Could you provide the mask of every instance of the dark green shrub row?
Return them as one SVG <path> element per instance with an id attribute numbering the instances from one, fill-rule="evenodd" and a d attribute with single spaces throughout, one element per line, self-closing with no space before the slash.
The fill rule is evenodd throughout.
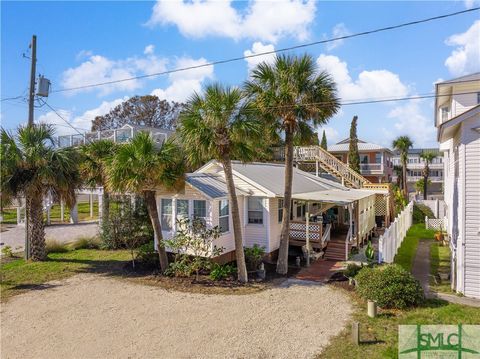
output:
<path id="1" fill-rule="evenodd" d="M 425 217 L 431 218 L 435 218 L 435 217 L 431 209 L 423 204 L 415 203 L 413 209 L 413 223 L 425 223 Z"/>

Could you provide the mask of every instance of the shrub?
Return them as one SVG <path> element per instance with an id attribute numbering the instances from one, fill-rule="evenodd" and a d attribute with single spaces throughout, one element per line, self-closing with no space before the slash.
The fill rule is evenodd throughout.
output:
<path id="1" fill-rule="evenodd" d="M 431 209 L 423 204 L 415 203 L 413 209 L 413 223 L 424 223 L 425 221 L 425 217 L 431 218 L 435 218 L 435 217 Z"/>
<path id="2" fill-rule="evenodd" d="M 101 240 L 97 237 L 81 237 L 72 243 L 72 247 L 74 250 L 85 249 L 99 249 L 101 245 Z"/>
<path id="3" fill-rule="evenodd" d="M 249 268 L 249 269 L 253 271 L 257 269 L 261 262 L 265 254 L 265 247 L 261 247 L 257 244 L 254 244 L 253 247 L 244 247 L 244 250 L 246 262 Z"/>
<path id="4" fill-rule="evenodd" d="M 349 265 L 348 263 L 346 270 L 345 268 L 344 275 L 348 278 L 354 278 L 359 272 L 363 267 L 364 266 L 360 266 L 354 263 L 350 263 Z"/>
<path id="5" fill-rule="evenodd" d="M 235 274 L 237 270 L 235 266 L 231 264 L 227 264 L 221 265 L 217 263 L 213 263 L 212 266 L 210 273 L 210 278 L 213 280 L 222 280 L 227 278 Z"/>
<path id="6" fill-rule="evenodd" d="M 102 221 L 101 234 L 102 247 L 108 249 L 130 249 L 135 248 L 142 244 L 149 242 L 153 237 L 153 231 L 144 200 L 137 196 L 133 204 L 130 196 L 116 196 L 112 204 L 108 221 Z"/>
<path id="7" fill-rule="evenodd" d="M 6 245 L 8 246 L 4 246 L 1 251 L 4 256 L 9 257 L 14 257 L 14 256 L 11 246 Z"/>
<path id="8" fill-rule="evenodd" d="M 52 253 L 64 253 L 69 251 L 69 249 L 67 245 L 56 240 L 47 240 L 46 243 L 46 252 L 47 254 Z"/>
<path id="9" fill-rule="evenodd" d="M 398 265 L 387 265 L 373 268 L 366 267 L 361 269 L 356 278 L 358 292 L 363 298 L 376 301 L 379 306 L 383 308 L 394 308 L 401 309 L 412 306 L 418 305 L 424 298 L 423 291 L 418 281 L 408 272 Z"/>
<path id="10" fill-rule="evenodd" d="M 149 267 L 156 267 L 158 263 L 159 259 L 158 256 L 155 251 L 154 245 L 154 241 L 153 240 L 149 242 L 142 245 L 137 248 L 136 253 L 136 260 Z"/>

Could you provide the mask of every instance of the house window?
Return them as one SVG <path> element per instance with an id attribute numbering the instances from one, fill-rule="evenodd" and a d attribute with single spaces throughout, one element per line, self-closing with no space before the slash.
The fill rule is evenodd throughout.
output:
<path id="1" fill-rule="evenodd" d="M 228 232 L 229 230 L 229 205 L 228 200 L 224 199 L 226 200 L 220 200 L 219 203 L 219 223 L 220 231 L 221 233 Z"/>
<path id="2" fill-rule="evenodd" d="M 187 200 L 181 199 L 183 200 L 177 199 L 176 204 L 176 218 L 177 220 L 185 218 L 188 218 L 189 212 L 189 201 Z"/>
<path id="3" fill-rule="evenodd" d="M 278 223 L 281 223 L 283 219 L 283 206 L 284 202 L 283 199 L 278 199 Z"/>
<path id="4" fill-rule="evenodd" d="M 161 223 L 162 229 L 167 230 L 171 230 L 172 228 L 172 199 L 161 199 Z"/>
<path id="5" fill-rule="evenodd" d="M 382 153 L 375 153 L 375 163 L 380 164 L 382 163 Z"/>
<path id="6" fill-rule="evenodd" d="M 204 200 L 193 200 L 193 218 L 196 219 L 200 219 L 205 225 L 206 221 L 207 214 L 206 207 L 206 201 Z"/>
<path id="7" fill-rule="evenodd" d="M 367 164 L 368 162 L 368 155 L 362 155 L 360 156 L 361 160 L 362 165 L 363 164 Z"/>
<path id="8" fill-rule="evenodd" d="M 251 224 L 263 224 L 263 209 L 262 198 L 260 197 L 248 197 L 248 223 Z"/>
<path id="9" fill-rule="evenodd" d="M 480 92 L 477 92 L 477 104 L 480 104 Z"/>
<path id="10" fill-rule="evenodd" d="M 442 107 L 441 110 L 441 114 L 442 122 L 446 121 L 447 119 L 448 121 L 449 109 L 448 107 Z"/>

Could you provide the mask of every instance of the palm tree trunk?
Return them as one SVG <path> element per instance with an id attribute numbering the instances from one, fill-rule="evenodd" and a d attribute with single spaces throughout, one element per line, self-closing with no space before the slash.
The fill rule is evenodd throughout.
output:
<path id="1" fill-rule="evenodd" d="M 225 174 L 227 187 L 230 201 L 233 226 L 233 230 L 235 245 L 235 252 L 237 265 L 238 281 L 245 283 L 248 281 L 248 277 L 247 272 L 243 247 L 243 240 L 241 228 L 241 223 L 238 205 L 234 183 L 230 157 L 225 155 L 222 162 Z"/>
<path id="2" fill-rule="evenodd" d="M 110 201 L 110 197 L 109 192 L 104 190 L 103 196 L 102 211 L 102 220 L 103 222 L 108 224 L 109 222 L 109 217 Z"/>
<path id="3" fill-rule="evenodd" d="M 424 174 L 423 193 L 424 200 L 427 200 L 428 181 L 429 173 L 429 169 L 428 162 L 425 166 L 424 170 Z"/>
<path id="4" fill-rule="evenodd" d="M 402 173 L 403 175 L 403 183 L 404 195 L 407 200 L 408 200 L 408 192 L 407 175 L 407 165 L 406 161 L 404 162 L 403 163 Z"/>
<path id="5" fill-rule="evenodd" d="M 285 183 L 283 207 L 282 222 L 280 238 L 280 244 L 276 270 L 278 274 L 286 275 L 288 271 L 288 261 L 289 239 L 289 235 L 290 215 L 291 207 L 290 207 L 292 191 L 293 171 L 293 129 L 287 126 L 285 132 Z"/>
<path id="6" fill-rule="evenodd" d="M 152 225 L 157 242 L 157 249 L 159 257 L 160 268 L 163 273 L 168 267 L 168 260 L 164 245 L 163 244 L 163 239 L 160 220 L 159 219 L 154 191 L 144 191 L 144 194 L 147 208 Z"/>
<path id="7" fill-rule="evenodd" d="M 44 229 L 43 212 L 42 197 L 29 195 L 30 196 L 26 196 L 26 214 L 28 217 L 28 225 L 27 230 L 29 234 L 30 250 L 30 259 L 34 261 L 40 261 L 46 258 L 45 232 Z"/>

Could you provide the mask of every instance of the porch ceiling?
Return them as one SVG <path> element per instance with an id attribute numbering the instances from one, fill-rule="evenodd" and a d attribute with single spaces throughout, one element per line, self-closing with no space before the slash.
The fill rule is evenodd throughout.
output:
<path id="1" fill-rule="evenodd" d="M 338 190 L 334 189 L 334 190 L 321 191 L 301 193 L 299 194 L 293 194 L 292 198 L 297 200 L 312 201 L 332 203 L 339 205 L 346 205 L 358 200 L 377 194 L 375 191 L 353 189 L 349 190 Z"/>

